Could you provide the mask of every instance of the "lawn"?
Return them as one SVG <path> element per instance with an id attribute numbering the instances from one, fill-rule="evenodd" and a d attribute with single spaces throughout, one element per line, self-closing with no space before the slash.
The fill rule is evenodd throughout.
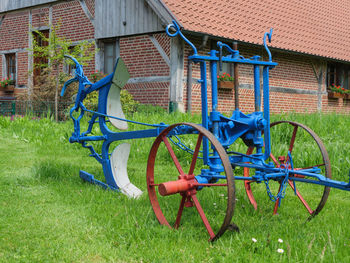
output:
<path id="1" fill-rule="evenodd" d="M 17 118 L 13 121 L 8 118 L 0 117 L 0 262 L 278 262 L 350 262 L 350 226 L 347 221 L 350 217 L 350 192 L 332 189 L 325 207 L 320 214 L 308 223 L 305 209 L 296 198 L 292 190 L 288 189 L 280 207 L 278 215 L 272 215 L 274 203 L 269 200 L 263 183 L 254 189 L 255 197 L 259 205 L 256 212 L 248 201 L 242 182 L 236 181 L 236 205 L 233 220 L 240 228 L 240 233 L 227 231 L 220 239 L 213 243 L 208 242 L 208 235 L 196 211 L 191 208 L 187 209 L 179 230 L 171 230 L 160 225 L 155 217 L 146 192 L 146 165 L 149 152 L 154 138 L 136 140 L 131 142 L 132 148 L 128 164 L 128 170 L 131 181 L 145 192 L 138 200 L 129 199 L 125 196 L 84 182 L 78 176 L 80 168 L 93 174 L 99 179 L 104 180 L 100 164 L 88 156 L 88 151 L 80 146 L 68 142 L 74 124 L 67 122 L 56 123 L 48 119 Z M 349 117 L 335 114 L 291 114 L 271 116 L 273 120 L 288 119 L 308 125 L 321 137 L 329 153 L 332 165 L 333 179 L 347 181 L 350 166 Z M 184 114 L 136 113 L 132 118 L 137 121 L 146 121 L 152 123 L 166 122 L 170 124 L 183 121 L 200 122 L 199 116 L 191 116 Z M 315 186 L 301 186 L 306 196 L 312 196 Z M 315 150 L 306 148 L 303 153 L 306 159 Z M 272 138 L 273 143 L 278 144 L 281 138 Z M 236 170 L 235 175 L 242 175 L 242 170 Z M 277 249 L 283 249 L 283 253 L 278 253 Z M 130 129 L 137 128 L 132 124 Z"/>

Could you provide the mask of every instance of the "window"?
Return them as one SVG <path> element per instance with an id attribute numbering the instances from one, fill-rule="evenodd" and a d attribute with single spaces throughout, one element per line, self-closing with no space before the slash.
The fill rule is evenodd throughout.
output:
<path id="1" fill-rule="evenodd" d="M 103 72 L 106 74 L 111 74 L 113 71 L 116 60 L 116 59 L 119 55 L 119 41 L 114 39 L 114 40 L 105 41 L 104 44 L 104 48 L 103 61 L 104 59 L 103 68 Z"/>
<path id="2" fill-rule="evenodd" d="M 16 84 L 16 55 L 15 53 L 5 54 L 6 64 L 6 77 L 10 79 L 15 81 Z"/>
<path id="3" fill-rule="evenodd" d="M 233 63 L 223 63 L 222 66 L 222 71 L 220 71 L 219 64 L 218 62 L 218 72 L 220 75 L 224 73 L 227 73 L 231 75 L 232 76 L 234 75 L 233 70 Z"/>
<path id="4" fill-rule="evenodd" d="M 45 64 L 48 64 L 48 58 L 38 53 L 37 53 L 35 54 L 34 55 L 34 65 L 36 65 L 33 70 L 34 78 L 34 84 L 38 83 L 37 82 L 36 80 L 39 75 L 40 77 L 40 75 Z M 39 46 L 48 46 L 48 42 L 43 39 L 40 35 L 34 32 L 33 35 L 33 37 L 36 42 Z M 41 32 L 47 39 L 49 36 L 49 30 L 42 30 Z"/>
<path id="5" fill-rule="evenodd" d="M 217 65 L 217 75 L 223 75 L 221 74 L 226 73 L 228 74 L 232 77 L 234 77 L 234 67 L 233 63 L 224 63 L 223 61 L 222 66 L 222 70 L 220 70 L 220 66 L 218 62 Z M 215 41 L 211 41 L 210 46 L 211 49 L 217 49 L 216 43 Z M 223 56 L 225 56 L 229 55 L 229 54 L 226 49 L 227 48 L 223 48 Z M 227 44 L 232 48 L 232 45 L 228 43 Z M 218 54 L 217 54 L 218 56 L 220 55 Z"/>
<path id="6" fill-rule="evenodd" d="M 334 84 L 334 85 L 339 86 L 346 89 L 350 89 L 349 77 L 350 75 L 350 66 L 344 64 L 338 63 L 328 63 L 327 66 L 327 76 L 326 81 L 327 87 L 329 87 Z"/>
<path id="7" fill-rule="evenodd" d="M 114 66 L 116 58 L 115 49 L 115 43 L 109 42 L 108 44 L 108 42 L 104 44 L 104 73 L 107 74 L 111 74 L 113 71 Z"/>

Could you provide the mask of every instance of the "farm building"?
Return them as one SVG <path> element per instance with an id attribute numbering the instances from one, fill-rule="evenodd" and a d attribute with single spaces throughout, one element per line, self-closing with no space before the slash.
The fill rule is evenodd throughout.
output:
<path id="1" fill-rule="evenodd" d="M 242 56 L 249 57 L 257 54 L 266 60 L 267 56 L 262 44 L 263 33 L 274 28 L 271 45 L 272 59 L 280 65 L 271 71 L 270 80 L 271 108 L 272 112 L 312 112 L 321 111 L 350 112 L 350 95 L 334 93 L 330 88 L 334 86 L 341 86 L 345 91 L 350 89 L 350 22 L 347 16 L 350 9 L 350 2 L 329 0 L 303 1 L 272 0 L 264 1 L 255 0 L 205 1 L 186 0 L 182 1 L 170 0 L 0 0 L 0 79 L 9 78 L 15 80 L 15 89 L 11 91 L 0 90 L 0 100 L 16 100 L 17 94 L 30 92 L 36 73 L 33 69 L 33 58 L 30 53 L 33 28 L 49 35 L 49 24 L 60 24 L 59 33 L 75 43 L 84 40 L 93 41 L 99 50 L 85 71 L 87 77 L 97 69 L 110 74 L 117 57 L 123 57 L 131 76 L 126 87 L 138 102 L 176 108 L 181 111 L 200 111 L 200 100 L 199 69 L 198 65 L 189 63 L 187 59 L 192 49 L 179 38 L 169 38 L 165 33 L 165 27 L 173 20 L 177 21 L 182 28 L 185 35 L 204 54 L 216 46 L 218 40 L 232 45 L 235 41 Z M 252 69 L 241 66 L 238 73 L 240 105 L 243 111 L 253 111 L 253 89 Z M 219 89 L 219 110 L 227 112 L 234 110 L 234 89 Z M 223 71 L 233 74 L 232 67 L 226 66 Z"/>

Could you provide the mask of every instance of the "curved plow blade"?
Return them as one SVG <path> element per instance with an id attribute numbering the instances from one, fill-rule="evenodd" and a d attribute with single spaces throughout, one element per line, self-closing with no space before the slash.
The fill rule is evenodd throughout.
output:
<path id="1" fill-rule="evenodd" d="M 121 192 L 131 198 L 137 198 L 142 195 L 142 191 L 130 182 L 127 172 L 127 163 L 130 151 L 130 144 L 126 143 L 122 143 L 116 147 L 112 153 L 110 158 L 112 174 L 115 181 Z"/>
<path id="2" fill-rule="evenodd" d="M 127 69 L 122 59 L 119 58 L 117 63 L 109 92 L 107 98 L 107 115 L 114 116 L 118 118 L 125 119 L 125 114 L 123 113 L 122 106 L 120 99 L 120 94 L 121 90 L 125 85 L 130 77 Z M 128 126 L 127 122 L 113 118 L 109 118 L 109 120 L 113 126 L 118 129 L 125 130 L 129 127 Z"/>

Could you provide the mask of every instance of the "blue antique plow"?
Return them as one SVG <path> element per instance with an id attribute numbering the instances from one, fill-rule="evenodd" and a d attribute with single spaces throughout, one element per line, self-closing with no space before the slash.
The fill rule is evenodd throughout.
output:
<path id="1" fill-rule="evenodd" d="M 208 55 L 199 55 L 195 46 L 182 34 L 178 25 L 174 22 L 166 28 L 166 33 L 171 37 L 180 37 L 192 47 L 193 54 L 188 58 L 200 66 L 202 117 L 202 124 L 180 123 L 171 125 L 142 123 L 126 119 L 123 113 L 120 101 L 120 91 L 130 78 L 122 59 L 118 59 L 113 73 L 93 84 L 84 75 L 82 67 L 74 58 L 70 57 L 76 65 L 75 76 L 64 85 L 62 95 L 69 84 L 76 81 L 80 83 L 75 104 L 70 112 L 74 125 L 74 131 L 70 139 L 70 143 L 79 143 L 90 150 L 91 155 L 102 165 L 105 177 L 105 182 L 98 181 L 89 173 L 80 170 L 80 177 L 85 180 L 114 190 L 118 190 L 130 197 L 139 197 L 143 192 L 131 183 L 127 174 L 127 162 L 131 144 L 122 142 L 112 152 L 109 147 L 113 142 L 151 137 L 156 137 L 150 151 L 147 167 L 147 187 L 149 198 L 155 214 L 160 223 L 169 227 L 178 228 L 182 219 L 187 220 L 187 207 L 195 207 L 199 214 L 197 219 L 202 221 L 212 241 L 218 238 L 228 229 L 239 230 L 232 222 L 232 218 L 235 205 L 235 180 L 243 180 L 246 192 L 251 203 L 256 210 L 257 204 L 253 192 L 256 184 L 262 183 L 266 188 L 269 198 L 275 203 L 273 212 L 276 213 L 289 187 L 307 211 L 310 219 L 319 213 L 325 205 L 331 187 L 350 191 L 350 183 L 332 180 L 330 163 L 328 154 L 320 138 L 309 128 L 299 123 L 288 121 L 270 122 L 269 83 L 269 71 L 278 65 L 273 60 L 266 42 L 271 40 L 272 30 L 264 35 L 263 41 L 267 53 L 268 61 L 264 61 L 258 56 L 244 58 L 238 51 L 223 43 L 217 42 L 218 50 L 211 50 Z M 217 74 L 225 63 L 252 68 L 255 112 L 246 115 L 240 111 L 238 97 L 235 95 L 235 109 L 229 118 L 218 111 L 219 104 Z M 90 92 L 99 92 L 98 107 L 97 111 L 86 108 L 83 101 Z M 80 132 L 80 122 L 85 112 L 90 112 L 92 116 L 86 131 Z M 129 122 L 141 125 L 147 125 L 148 129 L 133 131 L 126 131 Z M 94 124 L 99 125 L 102 135 L 94 137 L 91 133 Z M 209 109 L 207 73 L 211 81 L 211 111 Z M 102 141 L 101 152 L 97 152 L 91 142 Z M 235 169 L 243 171 L 243 176 L 232 176 Z M 120 130 L 116 132 L 111 130 L 111 125 Z M 238 95 L 238 86 L 236 81 L 235 91 Z M 260 88 L 262 71 L 262 95 Z M 244 146 L 244 152 L 238 151 Z M 168 169 L 163 170 L 168 162 Z M 278 137 L 278 141 L 271 140 Z"/>

